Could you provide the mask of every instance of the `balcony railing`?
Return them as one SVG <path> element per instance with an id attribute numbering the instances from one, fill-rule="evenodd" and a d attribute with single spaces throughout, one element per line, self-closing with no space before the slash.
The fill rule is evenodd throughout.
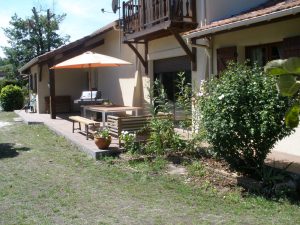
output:
<path id="1" fill-rule="evenodd" d="M 123 3 L 123 21 L 124 31 L 125 35 L 130 34 L 148 29 L 153 27 L 164 22 L 169 21 L 179 23 L 184 23 L 182 22 L 191 23 L 196 23 L 196 17 L 195 0 L 130 0 Z"/>

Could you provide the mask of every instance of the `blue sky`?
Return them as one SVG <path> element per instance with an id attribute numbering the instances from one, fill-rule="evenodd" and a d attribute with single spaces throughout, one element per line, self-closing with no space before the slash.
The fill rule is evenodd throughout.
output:
<path id="1" fill-rule="evenodd" d="M 62 34 L 67 34 L 71 36 L 70 40 L 73 41 L 85 36 L 107 24 L 117 19 L 118 19 L 118 14 L 108 13 L 102 13 L 101 10 L 103 8 L 108 11 L 111 11 L 111 0 L 39 0 L 0 0 L 0 46 L 3 46 L 7 45 L 7 41 L 2 29 L 4 27 L 8 27 L 12 15 L 16 14 L 23 19 L 32 15 L 31 10 L 35 5 L 37 9 L 40 4 L 43 8 L 47 8 L 54 9 L 56 14 L 66 13 L 67 15 L 65 20 L 61 23 L 60 32 Z M 0 48 L 0 58 L 5 56 Z"/>

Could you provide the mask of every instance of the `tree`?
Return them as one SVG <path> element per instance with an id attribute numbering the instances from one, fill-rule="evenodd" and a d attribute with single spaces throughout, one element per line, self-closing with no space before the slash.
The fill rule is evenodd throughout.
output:
<path id="1" fill-rule="evenodd" d="M 288 59 L 282 60 L 275 60 L 268 63 L 265 68 L 265 71 L 272 75 L 278 76 L 277 83 L 277 88 L 280 94 L 294 99 L 295 103 L 292 106 L 287 112 L 285 116 L 286 125 L 292 128 L 296 128 L 299 124 L 300 104 L 300 97 L 299 93 L 300 87 L 300 81 L 298 80 L 300 75 L 300 57 L 293 57 Z"/>
<path id="2" fill-rule="evenodd" d="M 0 58 L 0 72 L 4 73 L 5 75 L 5 79 L 9 79 L 8 80 L 13 78 L 14 76 L 14 70 L 13 65 L 9 63 L 7 59 L 4 59 Z"/>
<path id="3" fill-rule="evenodd" d="M 57 15 L 50 11 L 52 10 L 43 10 L 37 11 L 34 6 L 32 10 L 32 15 L 28 18 L 23 19 L 17 16 L 17 13 L 11 17 L 10 26 L 4 29 L 4 33 L 8 39 L 9 47 L 4 47 L 4 54 L 6 55 L 8 62 L 7 64 L 11 64 L 13 69 L 15 78 L 18 78 L 18 74 L 17 69 L 37 56 L 43 54 L 64 44 L 69 41 L 69 35 L 61 36 L 56 32 L 59 30 L 59 24 L 63 21 L 67 14 Z"/>

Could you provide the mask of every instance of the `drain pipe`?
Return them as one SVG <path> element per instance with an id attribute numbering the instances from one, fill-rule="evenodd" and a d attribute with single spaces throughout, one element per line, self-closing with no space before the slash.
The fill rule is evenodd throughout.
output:
<path id="1" fill-rule="evenodd" d="M 202 39 L 201 39 L 203 43 L 192 43 L 192 42 L 191 38 L 186 38 L 187 42 L 187 44 L 191 46 L 191 47 L 200 48 L 204 48 L 206 54 L 209 59 L 209 75 L 210 77 L 213 71 L 213 55 L 212 40 L 208 38 Z"/>

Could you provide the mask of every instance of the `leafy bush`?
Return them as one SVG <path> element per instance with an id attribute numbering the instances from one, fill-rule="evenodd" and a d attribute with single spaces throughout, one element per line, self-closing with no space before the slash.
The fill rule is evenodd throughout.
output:
<path id="1" fill-rule="evenodd" d="M 3 87 L 4 88 L 6 86 L 11 85 L 15 85 L 21 87 L 20 82 L 16 80 L 12 80 L 2 79 L 4 80 L 0 80 L 0 93 Z"/>
<path id="2" fill-rule="evenodd" d="M 184 146 L 184 142 L 180 139 L 178 134 L 175 133 L 174 128 L 174 124 L 172 118 L 165 118 L 153 117 L 150 122 L 149 124 L 150 134 L 148 141 L 145 147 L 145 149 L 146 153 L 160 155 L 164 154 L 171 150 L 172 151 L 174 151 L 183 150 Z"/>
<path id="3" fill-rule="evenodd" d="M 244 64 L 235 64 L 231 63 L 226 71 L 222 74 L 220 79 L 214 79 L 204 85 L 203 89 L 203 93 L 199 94 L 195 110 L 201 114 L 199 126 L 203 126 L 206 131 L 206 137 L 208 141 L 212 146 L 217 155 L 223 157 L 235 170 L 259 176 L 255 171 L 261 168 L 267 155 L 276 142 L 291 133 L 292 129 L 286 127 L 283 119 L 286 111 L 291 104 L 290 99 L 278 95 L 275 86 L 275 80 L 265 75 L 261 68 L 257 67 L 250 68 Z"/>
<path id="4" fill-rule="evenodd" d="M 300 75 L 300 57 L 293 57 L 288 59 L 282 60 L 275 60 L 268 63 L 265 67 L 265 71 L 271 75 L 277 76 L 277 89 L 281 95 L 290 97 L 294 99 L 295 101 L 294 105 L 287 111 L 285 118 L 286 125 L 292 128 L 296 128 L 299 124 L 300 104 L 300 96 L 299 92 L 300 88 L 300 81 L 298 80 Z"/>
<path id="5" fill-rule="evenodd" d="M 127 132 L 128 131 L 122 131 L 121 135 L 120 136 L 121 141 L 123 141 L 125 150 L 131 153 L 137 153 L 140 149 L 138 143 L 136 141 L 136 134 Z"/>
<path id="6" fill-rule="evenodd" d="M 8 85 L 3 88 L 2 89 L 0 95 L 0 104 L 4 111 L 12 111 L 16 109 L 20 109 L 23 107 L 24 101 L 24 97 L 22 91 L 23 90 L 19 87 L 14 85 Z"/>

